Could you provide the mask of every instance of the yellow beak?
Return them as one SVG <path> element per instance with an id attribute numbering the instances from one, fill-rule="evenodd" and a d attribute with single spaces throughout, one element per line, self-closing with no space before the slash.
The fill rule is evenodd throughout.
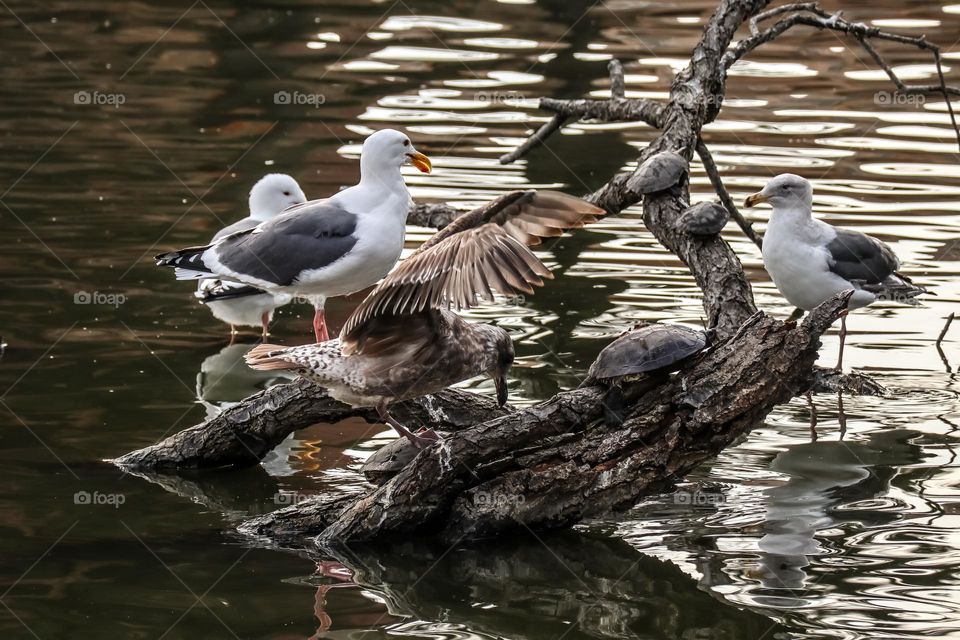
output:
<path id="1" fill-rule="evenodd" d="M 759 192 L 753 194 L 749 196 L 745 199 L 744 204 L 747 207 L 753 207 L 760 203 L 768 202 L 768 197 Z"/>
<path id="2" fill-rule="evenodd" d="M 411 159 L 411 163 L 420 171 L 426 173 L 430 173 L 432 169 L 432 164 L 429 157 L 419 152 L 415 151 L 406 155 Z"/>

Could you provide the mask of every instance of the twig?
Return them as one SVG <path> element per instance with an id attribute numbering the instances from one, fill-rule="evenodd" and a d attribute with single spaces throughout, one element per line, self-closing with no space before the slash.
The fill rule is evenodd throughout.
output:
<path id="1" fill-rule="evenodd" d="M 502 155 L 499 159 L 500 164 L 508 164 L 513 162 L 526 154 L 533 149 L 543 144 L 547 138 L 566 124 L 569 118 L 559 112 L 551 118 L 548 122 L 543 125 L 522 144 L 512 151 L 506 154 Z"/>
<path id="2" fill-rule="evenodd" d="M 502 164 L 509 164 L 522 157 L 545 142 L 548 137 L 571 121 L 575 122 L 583 119 L 613 122 L 640 121 L 659 128 L 662 106 L 652 101 L 638 98 L 634 99 L 625 99 L 625 82 L 622 64 L 614 58 L 608 64 L 611 85 L 611 98 L 607 100 L 577 99 L 570 100 L 547 98 L 540 98 L 539 109 L 554 112 L 554 116 L 514 150 L 501 156 L 498 161 Z"/>
<path id="3" fill-rule="evenodd" d="M 623 67 L 619 60 L 612 58 L 608 64 L 608 68 L 611 84 L 611 99 L 625 99 L 625 81 Z"/>
<path id="4" fill-rule="evenodd" d="M 717 166 L 710 152 L 702 140 L 698 140 L 696 150 L 715 190 L 724 206 L 746 235 L 758 248 L 762 248 L 762 241 L 750 223 L 741 213 L 721 180 Z"/>
<path id="5" fill-rule="evenodd" d="M 955 313 L 951 312 L 947 317 L 944 325 L 936 341 L 936 345 L 940 346 L 946 335 L 955 317 Z"/>
<path id="6" fill-rule="evenodd" d="M 918 94 L 941 93 L 944 97 L 957 140 L 960 148 L 960 131 L 949 95 L 960 95 L 960 89 L 947 85 L 942 68 L 940 48 L 928 42 L 924 36 L 914 37 L 888 32 L 860 23 L 850 22 L 844 19 L 841 12 L 831 14 L 814 3 L 792 3 L 759 14 L 750 21 L 751 37 L 742 40 L 725 54 L 723 60 L 724 67 L 728 69 L 735 63 L 757 47 L 776 38 L 796 25 L 803 25 L 845 33 L 854 37 L 886 74 L 900 94 Z M 938 75 L 939 84 L 919 85 L 908 85 L 902 81 L 870 42 L 872 38 L 910 45 L 929 52 L 933 55 Z M 795 13 L 777 22 L 765 31 L 759 31 L 758 22 L 789 12 Z"/>

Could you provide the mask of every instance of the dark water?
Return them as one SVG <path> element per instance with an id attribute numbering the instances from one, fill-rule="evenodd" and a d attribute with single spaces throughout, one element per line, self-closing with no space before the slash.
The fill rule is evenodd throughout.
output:
<path id="1" fill-rule="evenodd" d="M 0 492 L 0 632 L 8 638 L 231 638 L 236 637 L 603 638 L 947 637 L 960 631 L 957 380 L 932 343 L 960 294 L 957 151 L 942 99 L 896 102 L 867 55 L 833 34 L 803 31 L 763 49 L 731 73 L 727 102 L 707 137 L 738 200 L 779 171 L 791 170 L 816 181 L 816 212 L 830 221 L 864 229 L 892 243 L 910 274 L 939 295 L 920 309 L 875 306 L 852 315 L 846 362 L 890 386 L 887 399 L 817 396 L 819 439 L 810 441 L 810 410 L 802 400 L 780 408 L 744 442 L 698 470 L 681 492 L 649 501 L 619 519 L 586 524 L 563 534 L 447 548 L 414 539 L 360 549 L 321 564 L 299 552 L 265 548 L 230 533 L 238 520 L 320 491 L 341 491 L 360 483 L 357 467 L 392 434 L 376 424 L 318 425 L 289 442 L 261 468 L 210 476 L 148 479 L 124 474 L 98 461 L 153 442 L 272 382 L 239 366 L 244 347 L 226 348 L 226 333 L 150 255 L 208 239 L 225 222 L 244 216 L 248 187 L 268 170 L 292 173 L 313 198 L 355 181 L 357 145 L 370 130 L 401 127 L 436 161 L 433 175 L 407 174 L 415 197 L 468 205 L 520 186 L 548 186 L 584 193 L 629 164 L 653 133 L 643 125 L 577 124 L 524 162 L 501 168 L 495 159 L 544 118 L 534 108 L 537 96 L 606 96 L 605 64 L 611 55 L 626 61 L 630 94 L 663 98 L 673 69 L 685 62 L 713 3 L 471 1 L 176 3 L 15 1 L 2 4 L 0 262 L 4 270 L 0 333 L 9 345 L 0 363 L 2 488 Z M 561 276 L 521 305 L 476 309 L 470 316 L 495 320 L 515 335 L 520 357 L 510 388 L 518 401 L 533 401 L 574 385 L 605 342 L 638 319 L 700 322 L 699 292 L 683 267 L 644 231 L 638 211 L 629 211 L 559 243 L 545 257 Z M 879 0 L 843 4 L 848 16 L 931 38 L 945 46 L 948 67 L 960 60 L 960 5 Z M 731 228 L 727 237 L 751 272 L 759 305 L 775 314 L 790 312 L 765 276 L 756 249 Z M 933 81 L 931 61 L 915 50 L 884 46 L 891 64 L 919 82 Z M 309 336 L 309 308 L 286 307 L 276 325 L 277 340 L 294 345 Z M 955 327 L 943 346 L 948 365 L 960 366 Z M 693 168 L 694 201 L 710 196 L 704 173 Z M 344 318 L 357 299 L 332 303 L 335 323 Z M 297 94 L 300 104 L 276 104 L 275 93 Z M 835 333 L 822 350 L 827 363 L 836 356 Z M 429 232 L 411 228 L 411 248 Z M 464 385 L 489 394 L 488 382 Z"/>

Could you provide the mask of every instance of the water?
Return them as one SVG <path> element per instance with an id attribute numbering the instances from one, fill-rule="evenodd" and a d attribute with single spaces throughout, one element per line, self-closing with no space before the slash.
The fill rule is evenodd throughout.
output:
<path id="1" fill-rule="evenodd" d="M 0 628 L 6 637 L 229 638 L 233 637 L 608 638 L 943 637 L 958 634 L 958 473 L 957 326 L 939 355 L 932 342 L 958 299 L 957 149 L 942 99 L 897 101 L 867 55 L 833 34 L 800 31 L 759 51 L 732 71 L 725 108 L 706 136 L 737 200 L 787 169 L 815 180 L 815 211 L 825 219 L 876 234 L 894 246 L 909 274 L 938 294 L 919 309 L 876 306 L 850 316 L 847 365 L 874 375 L 892 391 L 886 399 L 817 396 L 818 438 L 811 442 L 809 407 L 800 399 L 778 409 L 747 440 L 696 471 L 680 492 L 648 501 L 625 515 L 556 534 L 449 549 L 414 540 L 354 549 L 338 563 L 259 545 L 230 533 L 236 521 L 308 495 L 357 487 L 361 460 L 392 436 L 387 429 L 355 421 L 306 429 L 257 469 L 158 480 L 126 475 L 98 461 L 153 442 L 273 382 L 237 366 L 244 348 L 226 347 L 226 333 L 170 274 L 151 265 L 154 252 L 201 242 L 244 212 L 246 191 L 266 171 L 290 172 L 314 198 L 355 180 L 357 145 L 369 130 L 402 127 L 436 163 L 433 175 L 407 174 L 414 196 L 469 206 L 512 188 L 538 185 L 585 193 L 630 164 L 654 132 L 638 124 L 578 124 L 518 164 L 502 168 L 495 160 L 545 117 L 534 109 L 537 96 L 606 96 L 606 59 L 615 55 L 626 62 L 630 95 L 664 97 L 672 71 L 685 62 L 714 3 L 566 2 L 264 2 L 234 7 L 228 3 L 18 2 L 6 4 L 0 110 L 4 294 L 0 303 L 2 444 Z M 639 212 L 630 210 L 558 243 L 543 255 L 559 276 L 522 305 L 479 308 L 470 316 L 496 321 L 515 335 L 519 357 L 510 385 L 516 402 L 532 402 L 574 385 L 608 339 L 637 320 L 701 321 L 700 294 L 685 269 L 644 230 Z M 958 6 L 883 1 L 845 6 L 846 15 L 945 44 L 947 67 L 960 61 Z M 757 250 L 731 226 L 726 236 L 748 269 L 759 306 L 776 315 L 790 311 L 764 274 Z M 892 65 L 918 83 L 933 79 L 930 60 L 912 48 L 882 47 Z M 276 339 L 293 345 L 309 336 L 309 308 L 285 307 L 276 325 Z M 693 201 L 711 197 L 706 176 L 693 167 Z M 330 305 L 334 325 L 345 319 L 357 297 Z M 838 344 L 832 331 L 821 354 L 831 364 Z M 430 231 L 410 228 L 411 249 Z M 464 385 L 492 394 L 486 381 Z M 761 231 L 766 212 L 750 213 Z"/>

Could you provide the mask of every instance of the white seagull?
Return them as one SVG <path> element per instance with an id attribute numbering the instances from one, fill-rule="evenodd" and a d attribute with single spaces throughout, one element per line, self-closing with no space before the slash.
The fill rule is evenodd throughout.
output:
<path id="1" fill-rule="evenodd" d="M 226 236 L 211 244 L 157 255 L 157 264 L 177 267 L 177 279 L 205 278 L 213 275 L 262 289 L 271 293 L 305 297 L 315 306 L 314 331 L 318 343 L 329 339 L 324 314 L 325 298 L 350 294 L 375 284 L 389 272 L 398 260 L 403 247 L 407 214 L 412 201 L 401 173 L 400 167 L 409 162 L 423 172 L 432 170 L 429 158 L 416 150 L 408 137 L 398 131 L 387 129 L 371 134 L 363 144 L 360 162 L 360 182 L 328 198 L 299 205 L 249 231 L 243 231 Z"/>
<path id="2" fill-rule="evenodd" d="M 479 297 L 492 301 L 494 290 L 507 295 L 531 292 L 552 274 L 528 247 L 598 219 L 605 211 L 577 198 L 552 191 L 516 191 L 460 217 L 428 240 L 375 288 L 348 319 L 337 340 L 288 348 L 267 344 L 257 346 L 245 356 L 249 366 L 263 371 L 288 370 L 307 377 L 326 387 L 333 398 L 356 407 L 376 407 L 381 418 L 420 449 L 438 437 L 430 429 L 415 434 L 388 414 L 388 404 L 435 393 L 454 384 L 484 373 L 494 379 L 499 404 L 507 402 L 506 376 L 515 356 L 510 334 L 497 326 L 464 322 L 450 307 L 465 308 L 474 305 Z"/>
<path id="3" fill-rule="evenodd" d="M 882 299 L 912 305 L 918 304 L 915 298 L 927 291 L 898 272 L 900 262 L 890 247 L 878 239 L 857 231 L 835 227 L 812 217 L 812 186 L 808 180 L 792 174 L 782 174 L 769 181 L 761 191 L 746 198 L 745 205 L 751 207 L 762 202 L 771 203 L 773 211 L 761 245 L 764 265 L 781 294 L 798 309 L 789 318 L 794 321 L 805 311 L 811 310 L 838 292 L 855 290 L 848 304 L 848 310 L 860 308 Z M 840 351 L 836 368 L 841 371 L 846 329 L 846 310 L 841 316 Z"/>
<path id="4" fill-rule="evenodd" d="M 231 332 L 230 343 L 234 340 L 237 326 L 261 327 L 263 340 L 267 338 L 269 325 L 275 309 L 288 303 L 291 297 L 283 295 L 268 293 L 262 289 L 218 278 L 206 278 L 199 281 L 195 296 L 208 307 L 214 317 L 230 325 Z M 251 230 L 276 216 L 289 207 L 306 202 L 306 197 L 295 179 L 285 174 L 267 174 L 254 185 L 249 194 L 249 216 L 226 227 L 213 236 L 211 243 L 234 233 Z"/>

